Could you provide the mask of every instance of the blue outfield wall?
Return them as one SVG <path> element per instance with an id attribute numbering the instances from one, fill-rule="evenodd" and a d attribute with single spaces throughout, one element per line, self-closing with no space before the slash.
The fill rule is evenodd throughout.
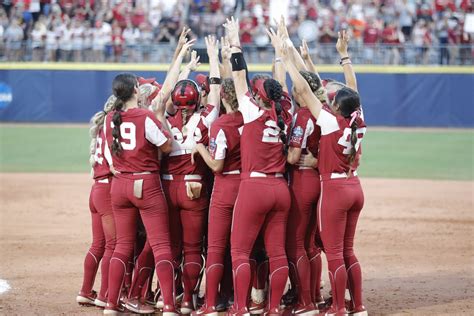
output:
<path id="1" fill-rule="evenodd" d="M 470 71 L 453 72 L 442 72 L 438 71 L 419 73 L 398 71 L 393 74 L 385 71 L 371 72 L 357 72 L 358 83 L 367 123 L 371 125 L 384 126 L 458 127 L 474 127 L 474 72 Z M 111 70 L 57 70 L 11 69 L 4 67 L 0 72 L 0 122 L 87 122 L 94 113 L 101 109 L 111 90 L 111 81 L 121 71 Z M 155 77 L 160 82 L 164 80 L 165 72 L 133 71 L 138 75 L 146 77 Z M 341 72 L 322 72 L 320 77 L 344 80 Z"/>

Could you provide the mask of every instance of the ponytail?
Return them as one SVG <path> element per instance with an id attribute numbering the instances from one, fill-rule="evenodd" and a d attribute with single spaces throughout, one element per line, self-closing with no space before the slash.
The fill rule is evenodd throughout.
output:
<path id="1" fill-rule="evenodd" d="M 112 86 L 113 93 L 116 98 L 115 102 L 112 109 L 115 111 L 113 115 L 112 120 L 114 126 L 112 131 L 113 141 L 111 147 L 111 151 L 113 155 L 119 155 L 123 150 L 120 140 L 121 136 L 120 130 L 120 126 L 122 123 L 122 119 L 121 112 L 122 112 L 126 102 L 132 98 L 135 92 L 136 87 L 138 90 L 138 82 L 136 76 L 132 74 L 127 73 L 123 73 L 116 76 L 113 81 Z"/>
<path id="2" fill-rule="evenodd" d="M 280 139 L 284 145 L 283 151 L 286 156 L 288 152 L 287 139 L 285 122 L 282 116 L 283 109 L 281 104 L 282 92 L 282 88 L 281 84 L 277 81 L 273 79 L 266 79 L 263 85 L 265 92 L 269 99 L 270 99 L 274 102 L 275 110 L 277 117 L 277 124 L 280 129 Z"/>
<path id="3" fill-rule="evenodd" d="M 356 149 L 356 145 L 358 138 L 356 130 L 357 130 L 358 126 L 357 120 L 353 120 L 353 121 L 350 127 L 351 129 L 350 141 L 352 146 L 349 156 L 348 155 L 349 160 L 349 164 L 351 167 L 355 160 L 357 151 Z"/>
<path id="4" fill-rule="evenodd" d="M 90 121 L 91 126 L 89 130 L 89 134 L 91 139 L 89 151 L 90 157 L 89 162 L 92 168 L 95 166 L 95 161 L 94 157 L 96 149 L 97 141 L 97 136 L 100 130 L 104 123 L 106 115 L 112 109 L 114 105 L 116 100 L 115 96 L 111 95 L 109 97 L 104 105 L 104 110 L 98 112 L 94 114 Z"/>
<path id="5" fill-rule="evenodd" d="M 120 140 L 121 136 L 120 130 L 120 126 L 122 123 L 122 119 L 121 112 L 123 108 L 124 104 L 124 102 L 120 99 L 118 97 L 114 105 L 114 109 L 115 111 L 113 115 L 112 120 L 114 126 L 112 132 L 113 140 L 111 148 L 111 151 L 113 155 L 120 155 L 120 154 L 123 150 Z"/>

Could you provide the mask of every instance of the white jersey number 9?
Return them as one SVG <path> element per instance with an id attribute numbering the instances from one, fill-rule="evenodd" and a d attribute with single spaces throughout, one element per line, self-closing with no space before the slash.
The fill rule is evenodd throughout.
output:
<path id="1" fill-rule="evenodd" d="M 338 144 L 339 144 L 345 147 L 342 154 L 349 155 L 353 146 L 352 145 L 350 139 L 351 132 L 351 128 L 345 128 L 344 131 L 343 136 L 338 140 Z M 355 150 L 358 151 L 363 137 L 366 131 L 366 128 L 358 128 L 357 130 L 356 128 L 357 140 L 355 146 Z"/>
<path id="2" fill-rule="evenodd" d="M 123 140 L 121 143 L 123 150 L 131 150 L 135 149 L 136 145 L 136 127 L 134 123 L 130 122 L 123 122 L 120 126 L 120 135 Z M 111 127 L 113 130 L 114 126 L 113 122 L 111 122 L 111 123 Z"/>

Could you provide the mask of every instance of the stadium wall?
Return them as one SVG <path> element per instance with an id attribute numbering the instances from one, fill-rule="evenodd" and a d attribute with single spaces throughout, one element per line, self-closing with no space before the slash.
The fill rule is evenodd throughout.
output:
<path id="1" fill-rule="evenodd" d="M 156 77 L 158 82 L 163 82 L 168 65 L 97 64 L 6 64 L 0 65 L 0 122 L 87 122 L 93 113 L 101 109 L 110 92 L 112 80 L 116 74 L 126 71 L 145 77 Z M 453 67 L 394 67 L 388 66 L 378 67 L 360 66 L 356 68 L 358 84 L 367 121 L 369 125 L 386 126 L 459 127 L 474 127 L 474 72 L 473 68 Z M 332 78 L 343 81 L 343 75 L 339 66 L 321 66 L 319 70 L 322 78 Z M 269 71 L 271 65 L 255 65 L 250 67 L 251 76 L 255 73 Z"/>

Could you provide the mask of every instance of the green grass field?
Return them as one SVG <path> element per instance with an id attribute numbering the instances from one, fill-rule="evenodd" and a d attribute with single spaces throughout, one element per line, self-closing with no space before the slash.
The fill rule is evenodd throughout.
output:
<path id="1" fill-rule="evenodd" d="M 363 143 L 363 156 L 359 174 L 364 177 L 470 180 L 474 180 L 474 130 L 415 130 L 411 129 L 405 130 L 376 129 L 368 131 Z M 65 127 L 58 125 L 17 126 L 8 124 L 0 126 L 0 172 L 88 172 L 88 153 L 89 143 L 87 126 Z"/>

